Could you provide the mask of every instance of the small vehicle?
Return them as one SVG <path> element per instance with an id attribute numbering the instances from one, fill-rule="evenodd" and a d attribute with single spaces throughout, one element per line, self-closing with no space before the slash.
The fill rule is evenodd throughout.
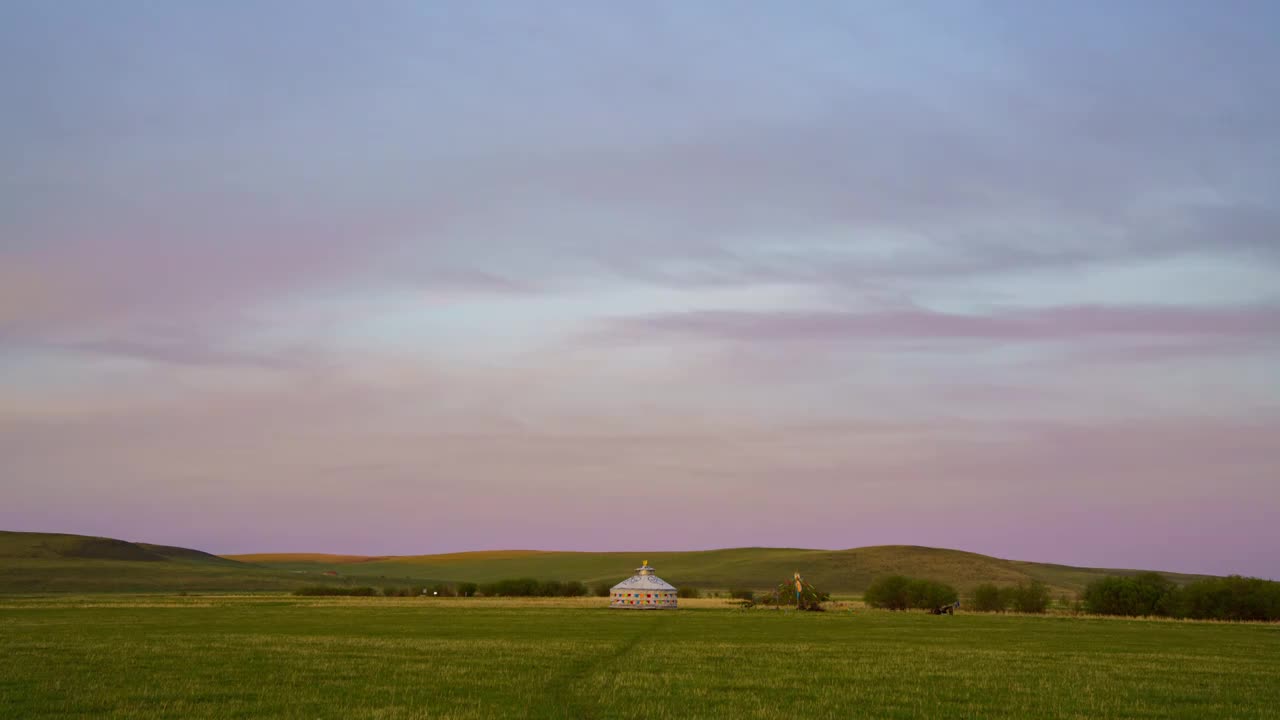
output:
<path id="1" fill-rule="evenodd" d="M 955 610 L 960 607 L 960 603 L 957 599 L 953 604 L 949 604 L 936 607 L 929 612 L 935 615 L 943 615 L 941 614 L 954 615 Z"/>

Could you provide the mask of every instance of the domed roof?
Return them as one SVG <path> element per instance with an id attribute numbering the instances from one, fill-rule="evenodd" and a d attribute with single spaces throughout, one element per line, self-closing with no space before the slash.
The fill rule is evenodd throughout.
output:
<path id="1" fill-rule="evenodd" d="M 638 590 L 645 591 L 676 591 L 675 587 L 653 574 L 653 568 L 648 565 L 648 561 L 644 561 L 644 565 L 636 570 L 636 574 L 612 587 L 612 591 L 618 591 L 629 590 L 634 591 Z"/>

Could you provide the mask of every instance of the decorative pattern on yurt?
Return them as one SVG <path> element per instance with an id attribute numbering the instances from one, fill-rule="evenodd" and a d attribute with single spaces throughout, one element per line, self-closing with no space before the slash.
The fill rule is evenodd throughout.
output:
<path id="1" fill-rule="evenodd" d="M 637 568 L 635 575 L 613 586 L 610 597 L 610 607 L 630 609 L 677 609 L 677 589 L 654 574 L 654 570 L 645 559 L 641 568 Z"/>

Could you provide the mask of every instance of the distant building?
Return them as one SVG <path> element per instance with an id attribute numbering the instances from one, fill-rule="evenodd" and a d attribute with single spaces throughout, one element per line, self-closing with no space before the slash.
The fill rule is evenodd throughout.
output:
<path id="1" fill-rule="evenodd" d="M 612 587 L 610 597 L 610 607 L 630 609 L 677 609 L 677 589 L 656 576 L 646 560 L 633 576 Z"/>

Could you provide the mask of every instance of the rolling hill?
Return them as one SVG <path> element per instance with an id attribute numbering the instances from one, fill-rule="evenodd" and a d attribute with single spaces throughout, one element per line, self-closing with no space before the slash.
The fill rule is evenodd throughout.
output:
<path id="1" fill-rule="evenodd" d="M 664 578 L 676 584 L 711 589 L 772 587 L 799 569 L 815 586 L 837 593 L 860 594 L 876 576 L 898 574 L 942 580 L 965 591 L 984 581 L 1005 585 L 1033 579 L 1047 583 L 1056 594 L 1075 594 L 1091 581 L 1102 576 L 1134 574 L 1139 570 L 1098 569 L 1008 560 L 956 550 L 911 546 L 878 546 L 835 551 L 786 548 L 746 548 L 677 552 L 624 552 L 486 551 L 414 556 L 367 556 L 306 553 L 215 556 L 198 550 L 79 535 L 0 531 L 0 592 L 283 591 L 318 582 L 354 583 L 380 586 L 472 581 L 483 582 L 520 577 L 613 583 L 625 577 L 646 558 Z M 1166 573 L 1172 579 L 1183 584 L 1202 576 Z"/>
<path id="2" fill-rule="evenodd" d="M 132 592 L 285 590 L 317 581 L 288 571 L 255 566 L 192 549 L 130 542 L 115 539 L 76 535 L 0 531 L 0 593 L 87 592 Z"/>
<path id="3" fill-rule="evenodd" d="M 487 551 L 415 556 L 380 556 L 261 554 L 227 556 L 238 561 L 286 570 L 327 571 L 376 584 L 379 580 L 403 577 L 431 577 L 457 581 L 485 582 L 514 577 L 615 582 L 625 577 L 646 558 L 663 578 L 677 585 L 723 589 L 733 587 L 760 589 L 776 585 L 797 570 L 818 587 L 840 593 L 861 593 L 877 576 L 897 574 L 941 580 L 964 590 L 986 581 L 1006 585 L 1038 578 L 1056 593 L 1076 593 L 1093 580 L 1108 575 L 1133 575 L 1141 570 L 1087 568 L 1007 560 L 963 551 L 915 546 L 876 546 L 844 550 L 825 550 L 753 547 L 705 551 L 604 553 L 537 551 Z M 1202 577 L 1175 573 L 1164 573 L 1181 584 Z"/>

